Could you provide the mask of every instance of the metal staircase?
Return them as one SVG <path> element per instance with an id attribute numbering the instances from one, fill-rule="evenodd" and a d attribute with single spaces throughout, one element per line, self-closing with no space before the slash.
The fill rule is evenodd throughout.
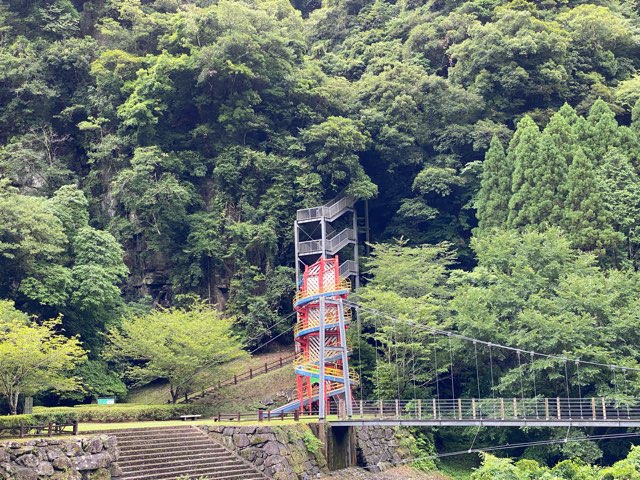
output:
<path id="1" fill-rule="evenodd" d="M 353 211 L 355 203 L 355 201 L 352 197 L 346 196 L 341 196 L 322 206 L 303 209 L 297 211 L 297 223 L 302 223 L 320 221 L 323 217 L 327 222 L 332 222 L 344 214 Z"/>
<path id="2" fill-rule="evenodd" d="M 341 254 L 341 258 L 347 257 L 340 266 L 340 277 L 352 279 L 355 287 L 359 287 L 358 244 L 358 219 L 355 207 L 355 200 L 348 196 L 341 196 L 322 206 L 298 210 L 294 227 L 295 236 L 296 278 L 298 286 L 305 267 L 309 266 L 321 257 L 327 258 L 336 255 L 348 247 L 352 247 L 350 255 Z M 346 215 L 352 215 L 351 220 L 347 219 Z M 335 228 L 334 223 L 337 223 L 339 228 Z"/>
<path id="3" fill-rule="evenodd" d="M 359 380 L 349 368 L 349 352 L 346 340 L 346 331 L 351 322 L 351 311 L 342 304 L 350 292 L 352 285 L 359 287 L 358 242 L 358 221 L 354 198 L 342 196 L 322 206 L 298 210 L 295 223 L 296 282 L 298 291 L 294 299 L 294 307 L 298 314 L 295 330 L 296 350 L 295 369 L 298 395 L 296 400 L 276 409 L 272 413 L 286 412 L 296 410 L 312 412 L 316 407 L 321 420 L 325 418 L 329 398 L 337 397 L 340 405 L 345 407 L 344 414 L 350 418 L 352 412 L 351 387 Z M 344 259 L 340 264 L 338 254 Z"/>

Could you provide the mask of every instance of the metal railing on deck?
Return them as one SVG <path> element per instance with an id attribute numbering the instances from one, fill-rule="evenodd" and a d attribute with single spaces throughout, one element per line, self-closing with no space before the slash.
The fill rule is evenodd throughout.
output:
<path id="1" fill-rule="evenodd" d="M 434 399 L 398 400 L 357 400 L 354 413 L 363 418 L 381 419 L 428 420 L 456 420 L 460 421 L 477 420 L 514 420 L 533 421 L 537 420 L 552 421 L 580 420 L 593 421 L 640 420 L 640 403 L 636 400 L 631 404 L 623 404 L 607 398 L 575 398 L 558 397 L 526 399 L 518 398 L 472 399 Z"/>
<path id="2" fill-rule="evenodd" d="M 486 421 L 497 427 L 503 422 L 509 427 L 520 422 L 524 425 L 535 425 L 538 421 L 546 426 L 569 421 L 580 422 L 580 426 L 588 426 L 592 423 L 596 426 L 640 426 L 640 399 L 630 399 L 627 404 L 600 397 L 586 398 L 565 398 L 557 397 L 532 399 L 510 398 L 476 399 L 472 398 L 444 399 L 388 400 L 353 400 L 353 417 L 349 420 L 362 424 L 372 424 L 399 421 L 423 422 L 427 425 L 442 422 L 449 426 L 464 426 L 472 422 Z M 264 421 L 289 418 L 299 419 L 300 415 L 295 412 L 271 415 L 267 410 L 257 413 L 217 414 L 217 421 L 234 421 L 253 420 Z M 344 412 L 340 413 L 337 402 L 332 402 L 327 413 L 330 417 L 328 421 L 344 421 Z M 329 382 L 328 394 L 344 387 L 342 384 Z M 314 409 L 308 416 L 315 416 L 318 412 Z M 317 396 L 317 385 L 312 393 Z"/>

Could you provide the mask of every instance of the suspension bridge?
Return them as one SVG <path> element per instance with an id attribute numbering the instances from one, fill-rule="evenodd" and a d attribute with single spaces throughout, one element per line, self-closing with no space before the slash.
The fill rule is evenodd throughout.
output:
<path id="1" fill-rule="evenodd" d="M 299 211 L 294 227 L 296 252 L 296 280 L 298 287 L 293 303 L 297 318 L 294 330 L 296 353 L 294 364 L 297 381 L 297 399 L 271 411 L 267 415 L 292 414 L 313 416 L 334 426 L 380 425 L 401 426 L 518 427 L 614 427 L 627 428 L 640 427 L 640 399 L 631 396 L 627 375 L 640 372 L 637 368 L 526 350 L 435 328 L 417 321 L 403 320 L 350 300 L 351 287 L 359 282 L 358 259 L 358 220 L 354 201 L 348 197 L 341 197 L 325 205 Z M 357 320 L 358 336 L 363 336 L 359 319 L 361 312 L 390 323 L 407 327 L 410 337 L 422 333 L 421 340 L 432 339 L 429 346 L 432 398 L 421 398 L 416 395 L 415 354 L 412 375 L 414 398 L 401 398 L 400 378 L 398 378 L 398 399 L 364 399 L 360 375 L 348 363 L 354 349 L 347 342 L 347 331 Z M 589 370 L 592 378 L 596 370 L 609 377 L 610 388 L 598 395 L 596 391 L 582 392 L 590 383 L 581 379 L 581 368 Z M 511 396 L 506 396 L 505 387 L 494 374 L 498 354 L 502 359 L 511 358 Z M 456 370 L 453 341 L 460 343 L 457 351 L 467 369 L 464 381 Z M 395 348 L 392 342 L 379 346 L 375 332 L 369 332 L 368 338 L 373 339 L 377 373 L 378 352 Z M 554 377 L 557 395 L 548 397 L 548 379 Z M 539 391 L 543 371 L 546 371 L 546 392 Z M 354 399 L 354 390 L 360 386 L 360 399 Z M 416 344 L 417 338 L 403 339 Z M 543 362 L 542 367 L 533 367 L 537 362 Z"/>

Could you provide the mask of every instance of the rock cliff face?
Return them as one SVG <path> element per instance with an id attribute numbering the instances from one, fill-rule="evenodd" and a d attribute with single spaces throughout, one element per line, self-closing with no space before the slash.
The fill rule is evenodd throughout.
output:
<path id="1" fill-rule="evenodd" d="M 119 453 L 115 436 L 100 435 L 92 437 L 65 440 L 55 439 L 39 439 L 22 442 L 12 442 L 0 443 L 0 479 L 25 480 L 104 480 L 117 479 L 121 473 L 117 463 Z"/>
<path id="2" fill-rule="evenodd" d="M 283 427 L 254 426 L 248 427 L 210 426 L 199 426 L 202 430 L 209 434 L 214 440 L 235 451 L 243 458 L 248 461 L 265 474 L 275 480 L 305 480 L 317 477 L 319 473 L 326 472 L 326 461 L 321 452 L 321 445 L 307 425 L 301 424 Z"/>

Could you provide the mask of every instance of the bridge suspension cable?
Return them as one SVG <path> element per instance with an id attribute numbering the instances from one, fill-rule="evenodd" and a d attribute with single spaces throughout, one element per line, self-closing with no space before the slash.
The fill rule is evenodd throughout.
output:
<path id="1" fill-rule="evenodd" d="M 615 364 L 608 364 L 582 359 L 539 352 L 511 346 L 488 341 L 468 336 L 455 332 L 425 325 L 411 320 L 403 319 L 399 319 L 392 315 L 374 308 L 364 306 L 352 301 L 348 300 L 344 303 L 352 308 L 364 310 L 393 321 L 400 321 L 413 326 L 418 329 L 429 331 L 444 337 L 456 338 L 468 342 L 473 342 L 514 352 L 529 353 L 535 356 L 554 360 L 562 362 L 569 361 L 577 362 L 602 368 L 610 368 L 612 371 L 625 369 L 629 371 L 640 372 L 640 367 L 634 367 Z"/>

